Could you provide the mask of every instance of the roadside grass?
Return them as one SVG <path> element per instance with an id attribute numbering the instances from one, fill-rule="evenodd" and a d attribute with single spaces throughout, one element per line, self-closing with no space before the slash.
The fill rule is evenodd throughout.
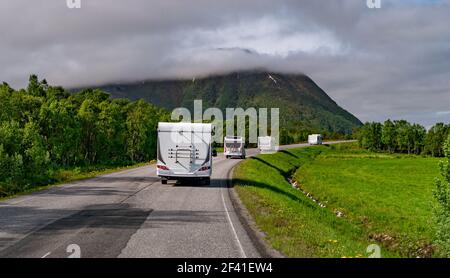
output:
<path id="1" fill-rule="evenodd" d="M 264 232 L 270 245 L 289 257 L 366 257 L 371 254 L 365 252 L 369 244 L 375 243 L 381 246 L 382 257 L 404 257 L 421 255 L 426 257 L 433 234 L 432 225 L 431 194 L 433 179 L 437 174 L 437 159 L 414 156 L 371 153 L 357 148 L 355 144 L 312 147 L 289 150 L 271 155 L 260 155 L 242 162 L 234 173 L 234 181 L 235 189 L 260 230 Z M 300 183 L 301 187 L 321 202 L 326 204 L 326 208 L 322 208 L 298 190 L 292 187 L 286 178 L 293 175 Z M 344 217 L 336 217 L 336 210 L 344 212 Z"/>
<path id="2" fill-rule="evenodd" d="M 434 179 L 438 174 L 438 166 L 439 158 L 392 154 L 377 154 L 350 148 L 332 146 L 329 152 L 318 157 L 310 163 L 300 168 L 295 174 L 295 178 L 301 185 L 302 189 L 313 194 L 318 199 L 325 203 L 330 210 L 338 210 L 343 212 L 348 221 L 362 227 L 366 234 L 370 237 L 378 240 L 386 248 L 396 252 L 402 257 L 430 256 L 433 250 L 431 244 L 434 235 L 433 202 L 432 192 Z"/>
<path id="3" fill-rule="evenodd" d="M 62 169 L 55 170 L 53 174 L 53 182 L 47 185 L 41 186 L 35 186 L 31 184 L 21 187 L 20 191 L 6 196 L 0 197 L 0 201 L 4 201 L 10 199 L 40 191 L 61 185 L 67 183 L 91 178 L 107 174 L 116 172 L 140 167 L 151 164 L 152 162 L 146 163 L 139 163 L 131 165 L 125 166 L 97 165 L 90 166 L 84 167 L 78 167 Z"/>

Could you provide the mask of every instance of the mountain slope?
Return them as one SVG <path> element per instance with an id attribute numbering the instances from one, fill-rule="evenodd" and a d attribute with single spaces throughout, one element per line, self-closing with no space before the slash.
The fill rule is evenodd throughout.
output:
<path id="1" fill-rule="evenodd" d="M 246 108 L 251 107 L 260 108 L 265 107 L 269 108 L 276 107 L 280 108 L 280 126 L 291 133 L 324 132 L 350 133 L 353 128 L 362 124 L 355 116 L 340 107 L 320 88 L 308 77 L 304 75 L 283 74 L 260 71 L 244 71 L 190 80 L 158 81 L 148 81 L 130 84 L 118 84 L 99 87 L 112 94 L 113 97 L 123 97 L 133 99 L 141 98 L 170 110 L 177 107 L 185 107 L 192 108 L 194 99 L 203 99 L 203 108 L 214 107 L 224 109 L 228 107 L 239 107 Z"/>

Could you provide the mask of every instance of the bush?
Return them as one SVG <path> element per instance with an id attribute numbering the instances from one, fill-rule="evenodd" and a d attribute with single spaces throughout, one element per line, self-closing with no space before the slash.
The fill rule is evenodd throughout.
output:
<path id="1" fill-rule="evenodd" d="M 450 135 L 444 145 L 445 160 L 440 162 L 440 168 L 441 176 L 440 178 L 436 178 L 435 183 L 434 196 L 437 201 L 437 205 L 435 209 L 435 214 L 437 222 L 436 243 L 438 247 L 438 252 L 441 256 L 446 257 L 450 257 Z"/>
<path id="2" fill-rule="evenodd" d="M 382 124 L 373 122 L 374 123 L 366 123 L 360 130 L 358 136 L 359 142 L 361 147 L 365 148 L 371 151 L 376 151 L 381 150 L 382 146 L 382 140 L 381 142 L 382 134 Z"/>
<path id="3" fill-rule="evenodd" d="M 447 137 L 449 133 L 450 127 L 450 125 L 446 125 L 443 123 L 437 123 L 429 130 L 426 136 L 424 153 L 429 154 L 436 157 L 441 157 L 445 154 L 443 152 L 444 148 L 443 148 L 445 140 Z"/>
<path id="4" fill-rule="evenodd" d="M 18 187 L 22 182 L 24 178 L 23 159 L 21 155 L 17 154 L 11 156 L 7 154 L 2 144 L 0 144 L 0 196 L 7 196 L 15 193 L 22 190 Z"/>

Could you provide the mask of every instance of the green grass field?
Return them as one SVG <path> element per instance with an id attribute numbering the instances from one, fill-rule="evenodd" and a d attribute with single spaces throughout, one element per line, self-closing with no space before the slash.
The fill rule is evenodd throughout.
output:
<path id="1" fill-rule="evenodd" d="M 432 197 L 433 180 L 438 174 L 438 159 L 425 157 L 372 153 L 357 149 L 352 143 L 328 147 L 324 146 L 291 150 L 271 155 L 261 155 L 243 162 L 235 171 L 235 188 L 257 225 L 266 235 L 266 240 L 276 249 L 290 257 L 368 257 L 367 246 L 374 243 L 380 245 L 382 257 L 405 257 L 430 256 L 432 251 L 430 244 L 433 238 Z M 301 188 L 312 195 L 327 207 L 322 208 L 298 190 L 292 187 L 285 178 L 294 175 Z M 335 216 L 338 211 L 344 213 L 343 217 Z"/>

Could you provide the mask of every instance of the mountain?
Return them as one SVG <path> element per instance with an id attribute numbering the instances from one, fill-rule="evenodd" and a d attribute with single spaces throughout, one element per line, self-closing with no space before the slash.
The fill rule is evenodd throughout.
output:
<path id="1" fill-rule="evenodd" d="M 98 88 L 110 93 L 114 98 L 144 99 L 156 105 L 164 107 L 170 110 L 177 107 L 192 107 L 194 99 L 203 99 L 203 108 L 214 107 L 224 109 L 228 107 L 241 107 L 245 109 L 249 107 L 261 108 L 265 107 L 269 108 L 276 107 L 280 108 L 280 126 L 292 134 L 298 134 L 303 133 L 302 137 L 309 132 L 332 132 L 350 134 L 353 128 L 362 125 L 361 121 L 353 115 L 342 108 L 334 101 L 312 80 L 308 76 L 301 74 L 283 74 L 256 70 L 254 71 L 244 71 L 189 80 L 146 81 L 137 83 L 125 84 L 114 84 L 102 86 Z"/>

